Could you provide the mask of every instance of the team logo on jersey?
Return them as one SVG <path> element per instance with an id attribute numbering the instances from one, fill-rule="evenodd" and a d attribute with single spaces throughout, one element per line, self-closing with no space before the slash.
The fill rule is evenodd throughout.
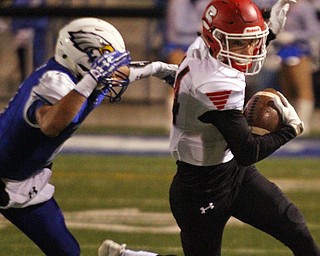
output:
<path id="1" fill-rule="evenodd" d="M 224 91 L 212 92 L 206 93 L 210 100 L 217 109 L 222 110 L 224 109 L 227 102 L 232 91 L 230 90 L 226 90 Z"/>
<path id="2" fill-rule="evenodd" d="M 216 10 L 215 6 L 211 5 L 212 6 L 208 7 L 207 12 L 206 10 L 205 17 L 207 19 L 203 19 L 203 23 L 204 27 L 208 30 L 212 29 L 211 28 L 210 26 L 213 20 L 213 16 L 214 18 L 217 14 L 217 8 Z"/>
<path id="3" fill-rule="evenodd" d="M 92 53 L 94 50 L 101 49 L 108 50 L 106 51 L 112 52 L 115 50 L 114 48 L 109 42 L 99 35 L 91 32 L 77 31 L 79 32 L 69 32 L 70 36 L 70 40 L 71 40 L 76 48 L 81 51 L 85 53 L 89 53 L 88 52 Z"/>
<path id="4" fill-rule="evenodd" d="M 38 191 L 34 185 L 32 188 L 32 190 L 27 194 L 29 194 L 29 198 L 31 199 L 37 195 L 38 193 Z"/>

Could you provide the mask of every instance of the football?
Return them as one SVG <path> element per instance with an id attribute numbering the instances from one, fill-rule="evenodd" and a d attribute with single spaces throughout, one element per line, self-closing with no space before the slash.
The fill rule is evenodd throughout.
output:
<path id="1" fill-rule="evenodd" d="M 281 116 L 279 112 L 276 108 L 272 99 L 276 95 L 278 98 L 279 96 L 276 90 L 271 88 L 267 88 L 266 90 L 260 91 L 253 95 L 253 96 L 247 103 L 244 110 L 244 115 L 247 121 L 252 133 L 256 135 L 262 135 L 279 130 L 282 126 L 283 122 Z"/>

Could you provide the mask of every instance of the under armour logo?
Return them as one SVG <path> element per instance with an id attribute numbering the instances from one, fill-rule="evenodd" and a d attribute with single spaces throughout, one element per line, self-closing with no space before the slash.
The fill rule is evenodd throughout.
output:
<path id="1" fill-rule="evenodd" d="M 214 207 L 213 203 L 209 203 L 209 204 L 206 208 L 202 207 L 200 208 L 201 214 L 205 214 L 207 210 L 211 209 L 215 208 Z"/>
<path id="2" fill-rule="evenodd" d="M 30 199 L 34 197 L 36 194 L 37 196 L 38 190 L 36 190 L 36 187 L 33 187 L 31 191 L 29 193 L 29 197 Z"/>

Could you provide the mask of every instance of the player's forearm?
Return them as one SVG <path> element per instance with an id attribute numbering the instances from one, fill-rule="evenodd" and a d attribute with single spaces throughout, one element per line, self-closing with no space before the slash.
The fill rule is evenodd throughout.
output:
<path id="1" fill-rule="evenodd" d="M 248 125 L 241 111 L 233 110 L 227 111 L 209 111 L 199 117 L 199 120 L 206 123 L 212 123 L 224 137 L 235 158 L 239 164 L 246 166 L 253 164 L 269 156 L 283 145 L 296 136 L 293 128 L 289 126 L 285 126 L 278 132 L 267 134 L 263 136 L 255 137 L 252 135 Z"/>
<path id="2" fill-rule="evenodd" d="M 36 115 L 36 119 L 39 126 L 42 132 L 46 135 L 52 137 L 58 136 L 72 121 L 80 110 L 87 98 L 76 91 L 72 90 L 68 94 L 55 104 L 51 106 L 47 105 L 41 107 L 37 110 Z"/>
<path id="3" fill-rule="evenodd" d="M 138 62 L 131 62 L 129 66 L 130 68 L 130 72 L 129 79 L 130 83 L 132 83 L 141 79 L 144 78 L 152 76 L 156 77 L 162 80 L 171 86 L 173 86 L 174 80 L 178 66 L 178 65 L 173 64 L 169 64 L 159 61 L 152 62 L 146 61 L 140 61 Z"/>

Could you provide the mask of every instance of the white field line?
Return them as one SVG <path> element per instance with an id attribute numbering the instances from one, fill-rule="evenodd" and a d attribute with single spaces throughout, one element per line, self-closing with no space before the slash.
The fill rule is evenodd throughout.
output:
<path id="1" fill-rule="evenodd" d="M 124 233 L 156 233 L 158 234 L 163 233 L 168 234 L 179 233 L 179 229 L 176 224 L 171 214 L 172 213 L 146 212 L 141 212 L 140 210 L 133 208 L 123 208 L 121 209 L 104 209 L 73 212 L 65 212 L 65 217 L 67 225 L 70 228 L 92 230 L 99 230 Z M 235 225 L 239 226 L 241 225 L 246 225 L 233 217 L 228 221 L 227 225 Z M 11 224 L 0 215 L 0 230 Z M 309 225 L 309 227 L 320 229 L 320 225 Z"/>
<path id="2" fill-rule="evenodd" d="M 137 136 L 97 135 L 83 135 L 79 134 L 76 135 L 66 142 L 62 150 L 63 152 L 67 152 L 106 153 L 139 153 L 137 154 L 146 153 L 153 153 L 170 155 L 169 148 L 169 137 L 167 136 L 160 137 L 144 136 Z M 275 152 L 272 156 L 286 155 L 291 156 L 319 156 L 320 152 L 320 148 L 318 140 L 303 139 L 291 140 L 289 143 L 285 145 Z"/>
<path id="3" fill-rule="evenodd" d="M 93 230 L 99 230 L 116 232 L 141 233 L 179 233 L 179 229 L 176 224 L 175 221 L 170 213 L 148 212 L 141 212 L 140 210 L 133 208 L 124 208 L 120 209 L 105 209 L 71 212 L 65 212 L 64 214 L 67 225 L 69 228 Z M 9 225 L 11 225 L 4 217 L 0 216 L 0 229 L 4 228 Z M 243 225 L 241 222 L 231 217 L 227 225 Z"/>
<path id="4" fill-rule="evenodd" d="M 271 181 L 275 183 L 285 192 L 289 192 L 300 191 L 302 192 L 315 191 L 315 192 L 320 191 L 320 179 L 312 179 L 314 180 L 308 179 L 270 179 Z"/>
<path id="5" fill-rule="evenodd" d="M 64 213 L 67 225 L 71 228 L 83 229 L 100 230 L 119 232 L 142 233 L 179 233 L 179 230 L 171 213 L 165 212 L 162 213 L 158 212 L 143 212 L 138 209 L 132 208 L 123 208 L 119 209 L 102 209 L 73 212 L 66 212 Z M 284 191 L 320 191 L 320 180 L 301 180 L 279 179 L 273 181 Z M 0 215 L 0 229 L 5 228 L 7 225 L 11 225 L 5 218 Z M 234 218 L 231 218 L 226 225 L 246 225 Z M 310 228 L 320 229 L 320 225 L 309 223 Z"/>

